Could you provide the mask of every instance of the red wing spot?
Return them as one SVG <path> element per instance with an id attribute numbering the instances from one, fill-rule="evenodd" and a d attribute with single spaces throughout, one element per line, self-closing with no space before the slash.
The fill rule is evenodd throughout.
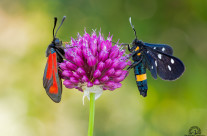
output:
<path id="1" fill-rule="evenodd" d="M 48 57 L 47 63 L 48 63 L 47 71 L 46 78 L 49 80 L 51 78 L 52 74 L 52 54 L 50 53 Z"/>
<path id="2" fill-rule="evenodd" d="M 55 71 L 56 74 L 57 72 L 57 58 L 56 53 L 53 53 L 53 57 L 54 63 L 53 63 Z"/>
<path id="3" fill-rule="evenodd" d="M 58 92 L 58 87 L 56 78 L 56 74 L 58 74 L 57 71 L 57 64 L 56 53 L 53 53 L 52 56 L 53 64 L 52 68 L 53 80 L 53 85 L 50 87 L 49 92 L 50 93 L 57 94 Z"/>
<path id="4" fill-rule="evenodd" d="M 56 79 L 54 69 L 53 71 L 53 85 L 50 87 L 49 92 L 50 93 L 57 94 L 58 92 L 58 88 Z"/>

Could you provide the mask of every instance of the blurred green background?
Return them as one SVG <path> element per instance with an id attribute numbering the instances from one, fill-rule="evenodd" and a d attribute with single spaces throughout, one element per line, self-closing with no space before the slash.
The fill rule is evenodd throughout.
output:
<path id="1" fill-rule="evenodd" d="M 85 27 L 90 34 L 93 29 L 101 30 L 105 37 L 110 33 L 113 34 L 113 41 L 120 39 L 120 42 L 131 43 L 134 38 L 134 34 L 127 19 L 131 16 L 139 38 L 143 41 L 151 43 L 163 43 L 171 45 L 174 50 L 174 55 L 180 58 L 186 66 L 186 70 L 183 76 L 179 79 L 172 82 L 164 81 L 160 79 L 154 80 L 148 71 L 148 86 L 149 84 L 148 96 L 145 98 L 139 95 L 132 70 L 123 83 L 122 87 L 112 92 L 106 90 L 103 94 L 96 102 L 95 125 L 94 136 L 180 136 L 187 135 L 188 131 L 191 126 L 197 126 L 201 128 L 202 134 L 207 135 L 207 69 L 207 0 L 201 0 L 122 0 L 44 0 L 46 1 L 38 0 L 0 0 L 0 78 L 0 135 L 5 136 L 87 136 L 89 104 L 87 100 L 85 105 L 82 104 L 82 93 L 76 90 L 63 89 L 62 101 L 58 104 L 52 102 L 46 94 L 42 84 L 42 77 L 46 62 L 45 52 L 48 45 L 52 40 L 53 19 L 56 15 L 59 19 L 59 23 L 63 16 L 67 16 L 66 20 L 59 32 L 58 37 L 64 41 L 69 41 L 71 37 L 75 37 L 79 31 L 82 36 Z"/>

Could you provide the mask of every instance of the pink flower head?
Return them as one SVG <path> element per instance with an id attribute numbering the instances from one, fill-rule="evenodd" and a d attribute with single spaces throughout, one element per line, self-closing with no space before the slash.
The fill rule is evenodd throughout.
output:
<path id="1" fill-rule="evenodd" d="M 112 36 L 109 35 L 105 41 L 103 36 L 99 33 L 98 37 L 95 31 L 90 35 L 86 33 L 82 36 L 78 34 L 77 39 L 71 38 L 70 44 L 66 45 L 65 54 L 66 61 L 60 63 L 60 67 L 62 71 L 61 75 L 64 80 L 63 84 L 68 88 L 75 88 L 79 90 L 84 92 L 84 96 L 89 96 L 85 92 L 89 88 L 95 87 L 97 91 L 97 85 L 99 88 L 98 90 L 109 90 L 113 91 L 117 88 L 120 88 L 122 84 L 120 82 L 124 80 L 127 75 L 127 71 L 123 69 L 128 65 L 130 65 L 130 61 L 128 61 L 127 56 L 124 56 L 125 52 L 118 44 L 112 45 Z M 96 96 L 98 97 L 101 95 L 99 94 Z"/>

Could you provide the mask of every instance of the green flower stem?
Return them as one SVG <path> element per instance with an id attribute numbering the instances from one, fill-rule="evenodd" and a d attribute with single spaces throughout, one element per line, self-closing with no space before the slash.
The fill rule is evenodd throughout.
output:
<path id="1" fill-rule="evenodd" d="M 94 93 L 90 93 L 90 106 L 89 119 L 88 134 L 88 136 L 93 136 L 94 123 L 95 109 L 95 94 Z"/>

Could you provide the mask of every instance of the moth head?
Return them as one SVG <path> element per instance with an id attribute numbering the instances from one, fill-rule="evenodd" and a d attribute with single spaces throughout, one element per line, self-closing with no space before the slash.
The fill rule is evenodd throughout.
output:
<path id="1" fill-rule="evenodd" d="M 55 38 L 54 41 L 55 46 L 61 46 L 62 45 L 62 41 L 59 40 L 59 38 Z"/>

